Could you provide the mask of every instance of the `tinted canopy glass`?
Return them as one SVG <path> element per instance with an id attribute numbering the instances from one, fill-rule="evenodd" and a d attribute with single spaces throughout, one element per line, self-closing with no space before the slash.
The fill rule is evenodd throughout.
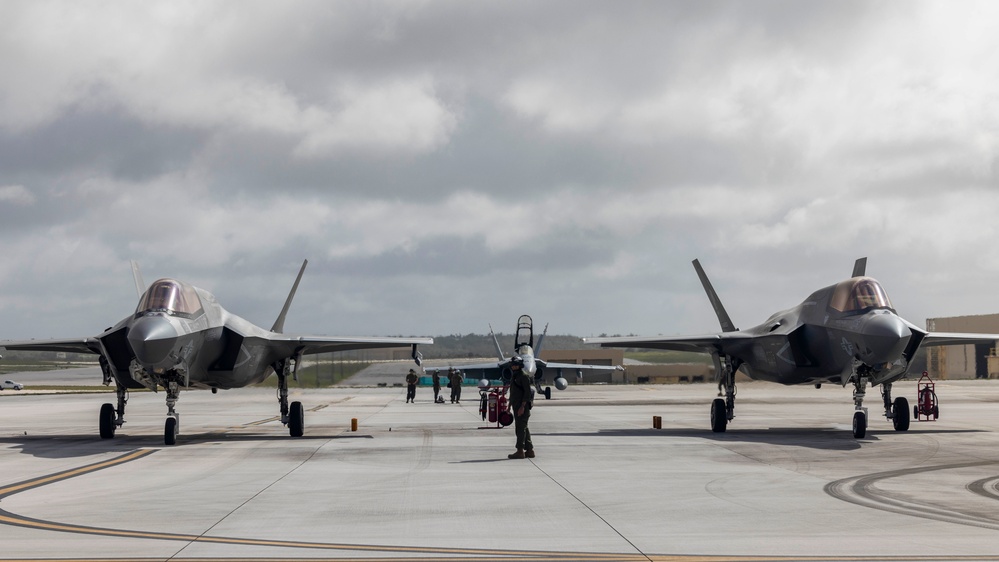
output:
<path id="1" fill-rule="evenodd" d="M 842 312 L 860 311 L 878 308 L 892 309 L 892 305 L 885 291 L 877 280 L 867 277 L 856 277 L 842 282 L 835 286 L 830 303 L 832 309 Z"/>
<path id="2" fill-rule="evenodd" d="M 169 314 L 190 317 L 196 316 L 202 312 L 202 305 L 195 289 L 190 285 L 171 279 L 160 279 L 152 284 L 143 296 L 136 310 L 137 314 L 149 312 L 165 312 Z"/>

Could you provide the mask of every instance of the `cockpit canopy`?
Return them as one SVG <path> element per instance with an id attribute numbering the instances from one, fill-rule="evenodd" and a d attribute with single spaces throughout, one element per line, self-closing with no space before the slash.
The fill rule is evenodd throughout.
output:
<path id="1" fill-rule="evenodd" d="M 856 277 L 841 282 L 835 286 L 830 302 L 830 308 L 842 312 L 855 312 L 873 309 L 894 309 L 885 291 L 878 281 L 869 277 Z"/>
<path id="2" fill-rule="evenodd" d="M 153 283 L 141 298 L 136 311 L 136 315 L 151 312 L 166 312 L 167 314 L 190 318 L 200 315 L 203 310 L 201 302 L 194 287 L 185 283 L 171 279 L 160 279 Z"/>

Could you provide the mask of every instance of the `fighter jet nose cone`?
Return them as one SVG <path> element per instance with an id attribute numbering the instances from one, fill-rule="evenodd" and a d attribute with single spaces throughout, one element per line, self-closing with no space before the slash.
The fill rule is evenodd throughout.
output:
<path id="1" fill-rule="evenodd" d="M 866 351 L 865 360 L 869 364 L 893 362 L 901 356 L 907 345 L 911 336 L 911 332 L 907 325 L 896 315 L 884 312 L 870 314 L 864 322 L 861 334 L 863 347 Z"/>
<path id="2" fill-rule="evenodd" d="M 167 318 L 163 316 L 147 316 L 137 320 L 128 331 L 127 339 L 138 361 L 145 366 L 153 366 L 166 359 L 176 343 L 178 334 Z"/>

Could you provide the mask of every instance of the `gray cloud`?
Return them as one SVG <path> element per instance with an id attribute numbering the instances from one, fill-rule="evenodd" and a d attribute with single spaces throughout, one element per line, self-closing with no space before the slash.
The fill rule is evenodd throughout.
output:
<path id="1" fill-rule="evenodd" d="M 996 162 L 999 157 L 999 75 L 987 62 L 999 46 L 990 25 L 997 9 L 990 3 L 617 2 L 391 3 L 305 2 L 87 3 L 31 1 L 0 4 L 0 219 L 0 338 L 52 337 L 93 334 L 134 308 L 128 259 L 138 259 L 147 277 L 180 277 L 213 291 L 228 309 L 264 326 L 272 322 L 303 258 L 312 263 L 289 319 L 288 330 L 335 334 L 436 334 L 504 329 L 524 312 L 562 333 L 672 333 L 713 331 L 715 322 L 689 262 L 700 257 L 739 326 L 748 326 L 849 274 L 854 258 L 870 256 L 869 272 L 883 281 L 901 313 L 917 323 L 929 316 L 994 312 L 999 260 L 995 255 Z"/>

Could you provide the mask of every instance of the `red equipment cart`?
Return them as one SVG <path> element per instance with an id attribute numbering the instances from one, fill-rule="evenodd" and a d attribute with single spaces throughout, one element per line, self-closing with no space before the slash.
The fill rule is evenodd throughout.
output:
<path id="1" fill-rule="evenodd" d="M 509 409 L 509 405 L 507 395 L 508 386 L 504 385 L 500 386 L 480 386 L 480 412 L 482 419 L 497 425 L 493 426 L 480 427 L 480 429 L 495 428 L 500 428 L 508 426 L 513 422 L 513 416 Z"/>
<path id="2" fill-rule="evenodd" d="M 916 405 L 913 406 L 913 416 L 916 421 L 934 421 L 938 419 L 939 415 L 938 399 L 935 390 L 935 385 L 925 370 L 917 383 L 917 396 Z"/>

